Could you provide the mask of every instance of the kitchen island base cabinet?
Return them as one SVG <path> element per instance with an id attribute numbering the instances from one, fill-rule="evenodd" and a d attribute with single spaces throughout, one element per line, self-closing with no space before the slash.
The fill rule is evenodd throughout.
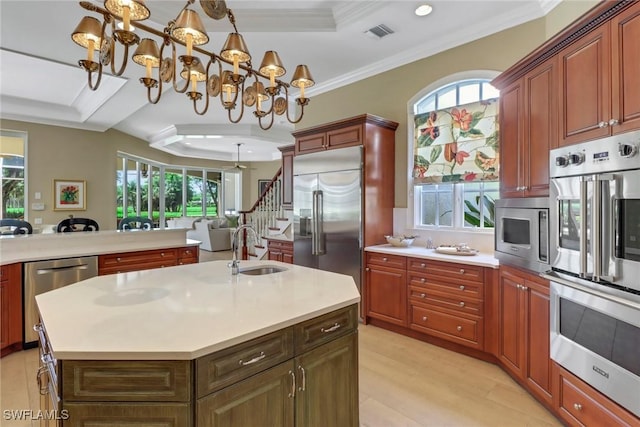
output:
<path id="1" fill-rule="evenodd" d="M 109 361 L 63 360 L 56 362 L 59 372 L 57 390 L 62 390 L 59 409 L 66 417 L 62 426 L 87 427 L 99 425 L 156 426 L 169 427 L 280 426 L 317 427 L 332 426 L 357 427 L 359 423 L 358 408 L 358 377 L 357 308 L 354 304 L 193 360 L 113 360 Z M 48 395 L 41 409 L 50 408 Z M 41 348 L 49 348 L 46 342 Z"/>
<path id="2" fill-rule="evenodd" d="M 14 264 L 4 265 L 0 267 L 0 337 L 1 355 L 4 356 L 15 351 L 22 350 L 22 266 L 19 262 Z"/>

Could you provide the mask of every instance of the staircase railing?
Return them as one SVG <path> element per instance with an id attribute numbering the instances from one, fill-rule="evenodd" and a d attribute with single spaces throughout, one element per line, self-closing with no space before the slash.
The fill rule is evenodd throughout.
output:
<path id="1" fill-rule="evenodd" d="M 241 223 L 246 224 L 251 224 L 256 231 L 258 238 L 257 242 L 247 241 L 247 238 L 253 238 L 252 233 L 243 233 L 242 240 L 242 259 L 248 259 L 248 246 L 254 245 L 262 247 L 262 237 L 268 236 L 270 228 L 276 227 L 278 219 L 284 217 L 284 210 L 282 204 L 282 185 L 281 181 L 282 173 L 281 167 L 259 196 L 251 209 L 239 212 Z"/>

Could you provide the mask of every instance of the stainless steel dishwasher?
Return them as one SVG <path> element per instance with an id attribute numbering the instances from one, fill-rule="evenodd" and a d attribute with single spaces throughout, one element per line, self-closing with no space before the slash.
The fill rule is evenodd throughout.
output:
<path id="1" fill-rule="evenodd" d="M 98 275 L 98 256 L 88 256 L 86 257 L 70 258 L 24 263 L 24 297 L 23 301 L 24 337 L 24 347 L 36 347 L 39 334 L 32 328 L 39 322 L 39 316 L 34 296 L 93 277 Z"/>

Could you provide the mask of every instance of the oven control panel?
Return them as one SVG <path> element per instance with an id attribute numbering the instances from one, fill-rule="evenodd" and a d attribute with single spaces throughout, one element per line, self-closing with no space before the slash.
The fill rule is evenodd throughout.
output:
<path id="1" fill-rule="evenodd" d="M 557 177 L 579 175 L 640 169 L 640 130 L 601 139 L 559 148 L 550 151 L 550 177 Z"/>

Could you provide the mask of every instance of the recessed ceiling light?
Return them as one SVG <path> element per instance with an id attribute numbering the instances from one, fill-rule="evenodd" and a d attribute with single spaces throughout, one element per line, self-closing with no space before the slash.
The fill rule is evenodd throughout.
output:
<path id="1" fill-rule="evenodd" d="M 416 16 L 425 16 L 431 13 L 433 9 L 431 5 L 425 4 L 418 6 L 415 11 Z"/>

